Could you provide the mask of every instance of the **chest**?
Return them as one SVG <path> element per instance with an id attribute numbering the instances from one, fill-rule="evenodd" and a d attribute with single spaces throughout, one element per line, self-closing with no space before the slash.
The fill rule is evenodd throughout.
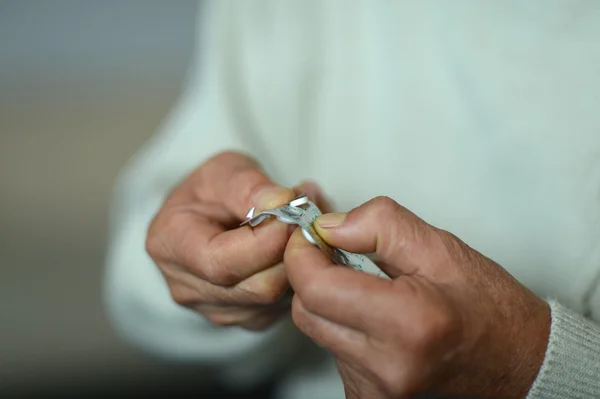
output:
<path id="1" fill-rule="evenodd" d="M 472 2 L 456 2 L 451 8 L 432 2 L 363 3 L 341 10 L 319 9 L 325 21 L 306 16 L 313 28 L 292 36 L 299 53 L 281 51 L 286 64 L 298 66 L 270 76 L 277 84 L 269 83 L 263 78 L 253 80 L 256 94 L 262 81 L 262 99 L 256 109 L 266 147 L 289 185 L 309 176 L 320 182 L 341 209 L 349 209 L 375 196 L 389 195 L 433 224 L 451 231 L 503 266 L 539 294 L 556 296 L 577 309 L 587 288 L 600 266 L 600 56 L 600 9 L 591 3 L 554 2 L 555 8 L 511 5 L 472 6 Z"/>

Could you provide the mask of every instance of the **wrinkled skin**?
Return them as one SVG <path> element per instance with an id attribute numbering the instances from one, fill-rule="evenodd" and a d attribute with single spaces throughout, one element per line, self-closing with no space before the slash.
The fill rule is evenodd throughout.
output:
<path id="1" fill-rule="evenodd" d="M 291 316 L 298 328 L 335 356 L 348 398 L 407 398 L 423 394 L 475 398 L 524 398 L 533 382 L 542 363 L 549 333 L 550 314 L 548 305 L 518 282 L 500 266 L 468 246 L 450 233 L 431 226 L 389 198 L 380 196 L 346 214 L 323 215 L 315 223 L 317 231 L 329 244 L 352 252 L 376 253 L 382 267 L 394 280 L 388 281 L 333 264 L 319 251 L 295 231 L 287 246 L 284 264 L 294 293 Z"/>
<path id="2" fill-rule="evenodd" d="M 284 251 L 291 233 L 290 226 L 271 220 L 266 221 L 254 229 L 247 226 L 238 228 L 250 207 L 256 206 L 258 211 L 283 205 L 303 191 L 323 209 L 330 209 L 316 184 L 308 182 L 293 189 L 281 187 L 272 182 L 253 159 L 239 153 L 227 152 L 216 155 L 194 171 L 172 191 L 154 218 L 148 231 L 146 243 L 147 250 L 166 279 L 173 300 L 179 304 L 199 312 L 216 326 L 237 326 L 251 330 L 262 330 L 290 311 L 289 284 L 282 264 Z"/>

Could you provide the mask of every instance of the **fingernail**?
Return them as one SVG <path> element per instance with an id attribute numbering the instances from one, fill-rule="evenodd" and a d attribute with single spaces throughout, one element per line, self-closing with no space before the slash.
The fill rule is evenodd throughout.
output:
<path id="1" fill-rule="evenodd" d="M 340 226 L 345 220 L 348 214 L 344 213 L 330 213 L 317 217 L 316 222 L 320 227 L 325 229 L 330 228 L 334 228 Z"/>
<path id="2" fill-rule="evenodd" d="M 276 207 L 281 206 L 293 198 L 293 192 L 290 190 L 283 187 L 277 186 L 270 186 L 262 189 L 256 193 L 253 199 L 253 202 L 257 209 L 261 211 L 267 209 L 275 208 Z"/>

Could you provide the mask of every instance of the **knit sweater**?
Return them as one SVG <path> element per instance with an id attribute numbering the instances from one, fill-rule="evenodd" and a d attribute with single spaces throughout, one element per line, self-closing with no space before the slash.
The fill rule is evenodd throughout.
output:
<path id="1" fill-rule="evenodd" d="M 450 231 L 500 264 L 539 296 L 553 299 L 551 332 L 544 362 L 528 398 L 597 398 L 600 394 L 600 265 L 600 3 L 595 0 L 417 1 L 358 0 L 354 1 L 209 1 L 200 10 L 197 49 L 182 96 L 155 137 L 144 146 L 121 173 L 114 192 L 106 285 L 106 300 L 116 329 L 128 340 L 144 350 L 167 359 L 192 361 L 212 367 L 230 384 L 242 387 L 264 380 L 279 370 L 290 370 L 281 380 L 278 393 L 280 399 L 343 397 L 343 388 L 332 361 L 315 361 L 322 353 L 303 337 L 287 317 L 263 333 L 213 327 L 199 315 L 172 302 L 164 280 L 143 249 L 147 226 L 171 188 L 209 156 L 224 150 L 240 150 L 255 156 L 275 180 L 290 187 L 306 177 L 318 181 L 339 210 L 348 210 L 377 195 L 388 195 L 432 224 Z"/>

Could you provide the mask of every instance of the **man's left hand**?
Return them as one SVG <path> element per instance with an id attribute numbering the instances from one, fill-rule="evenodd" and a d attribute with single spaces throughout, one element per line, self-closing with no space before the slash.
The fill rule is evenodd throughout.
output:
<path id="1" fill-rule="evenodd" d="M 358 253 L 375 253 L 380 260 L 379 265 L 393 279 L 389 281 L 333 264 L 320 250 L 305 240 L 299 230 L 294 233 L 287 246 L 284 262 L 289 280 L 295 291 L 292 308 L 292 316 L 297 327 L 335 356 L 348 398 L 403 398 L 418 394 L 438 394 L 463 397 L 525 398 L 542 364 L 549 334 L 550 312 L 547 303 L 533 294 L 500 266 L 468 246 L 452 234 L 431 226 L 389 198 L 379 196 L 346 214 L 327 214 L 314 221 L 317 231 L 330 245 Z"/>

